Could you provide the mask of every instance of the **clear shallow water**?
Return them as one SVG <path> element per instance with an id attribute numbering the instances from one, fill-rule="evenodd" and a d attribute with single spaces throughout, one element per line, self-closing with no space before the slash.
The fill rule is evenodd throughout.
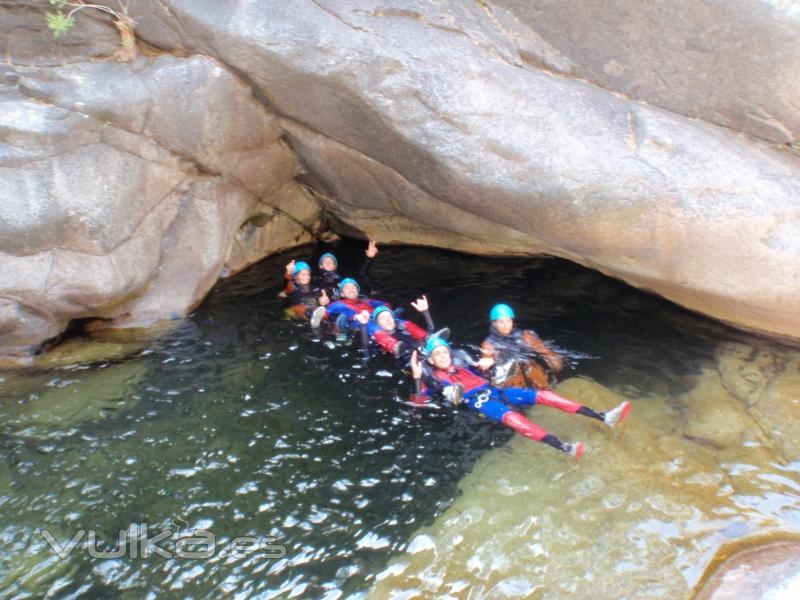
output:
<path id="1" fill-rule="evenodd" d="M 0 449 L 5 457 L 0 472 L 0 597 L 39 597 L 49 589 L 57 597 L 209 597 L 338 597 L 367 590 L 392 556 L 404 550 L 416 531 L 442 515 L 458 494 L 458 484 L 489 449 L 507 444 L 508 432 L 462 412 L 413 409 L 403 403 L 410 385 L 384 358 L 362 369 L 354 347 L 328 348 L 301 326 L 283 319 L 278 293 L 285 261 L 312 253 L 308 248 L 271 259 L 218 286 L 197 312 L 173 333 L 136 356 L 112 363 L 44 372 L 0 374 Z M 690 391 L 693 377 L 709 367 L 720 342 L 753 339 L 570 263 L 552 260 L 490 260 L 420 249 L 383 248 L 372 270 L 381 296 L 400 305 L 427 291 L 436 323 L 453 328 L 453 339 L 479 343 L 485 333 L 487 308 L 499 300 L 515 305 L 521 322 L 568 349 L 597 357 L 579 362 L 573 372 L 644 403 Z M 217 554 L 205 560 L 164 557 L 93 559 L 81 543 L 66 560 L 59 560 L 38 530 L 46 529 L 63 544 L 78 530 L 94 530 L 107 549 L 116 545 L 117 533 L 137 523 L 148 523 L 152 535 L 168 528 L 208 529 L 216 536 Z M 769 503 L 775 514 L 797 511 L 796 466 L 765 467 L 763 475 L 779 479 L 765 488 L 756 486 L 748 496 L 758 516 Z M 218 554 L 227 542 L 243 535 L 285 547 L 282 559 L 260 550 L 237 557 Z M 544 454 L 546 471 L 532 476 L 552 478 L 573 468 L 553 451 L 531 444 L 523 447 Z M 362 249 L 345 244 L 340 253 L 344 262 L 356 263 Z M 670 540 L 674 532 L 652 524 L 648 538 Z M 572 424 L 562 418 L 551 425 L 555 433 L 569 433 Z M 654 473 L 664 470 L 660 453 Z M 174 549 L 174 539 L 158 545 Z M 729 526 L 743 521 L 733 514 Z"/>

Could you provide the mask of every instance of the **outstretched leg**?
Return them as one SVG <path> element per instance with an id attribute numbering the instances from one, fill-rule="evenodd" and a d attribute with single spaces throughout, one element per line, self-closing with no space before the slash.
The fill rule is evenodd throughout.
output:
<path id="1" fill-rule="evenodd" d="M 584 451 L 584 442 L 570 443 L 564 442 L 525 417 L 524 415 L 509 409 L 502 419 L 503 423 L 517 432 L 531 439 L 547 444 L 578 459 L 579 461 Z"/>
<path id="2" fill-rule="evenodd" d="M 553 407 L 572 414 L 579 414 L 593 418 L 602 421 L 611 428 L 625 419 L 630 410 L 631 406 L 630 402 L 626 401 L 610 411 L 606 413 L 598 411 L 563 397 L 550 390 L 539 390 L 536 396 L 536 402 L 542 405 Z"/>
<path id="3" fill-rule="evenodd" d="M 502 423 L 524 436 L 536 441 L 544 443 L 573 456 L 578 460 L 583 453 L 584 447 L 582 442 L 572 444 L 563 442 L 521 414 L 516 412 L 499 400 L 500 395 L 495 389 L 484 389 L 465 396 L 466 405 L 471 409 L 496 422 Z M 518 400 L 517 404 L 523 404 L 522 400 L 526 400 L 525 404 L 529 405 L 534 403 L 536 395 L 535 390 L 521 390 L 532 394 L 504 394 L 507 399 L 513 398 Z"/>

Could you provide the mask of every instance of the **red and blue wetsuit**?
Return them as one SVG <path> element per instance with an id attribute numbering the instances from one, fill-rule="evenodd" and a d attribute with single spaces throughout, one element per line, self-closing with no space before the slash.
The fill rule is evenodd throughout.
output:
<path id="1" fill-rule="evenodd" d="M 393 331 L 388 331 L 373 323 L 368 324 L 368 332 L 370 336 L 385 352 L 396 353 L 398 345 L 402 344 L 408 349 L 415 347 L 416 343 L 426 338 L 429 332 L 412 322 L 400 319 L 396 319 L 396 327 Z"/>
<path id="2" fill-rule="evenodd" d="M 342 298 L 330 304 L 326 307 L 326 316 L 332 320 L 336 320 L 340 327 L 346 323 L 347 328 L 354 329 L 358 329 L 360 324 L 353 318 L 363 311 L 367 311 L 371 315 L 375 308 L 382 306 L 390 306 L 382 301 L 360 297 L 355 299 L 350 299 Z"/>
<path id="3" fill-rule="evenodd" d="M 435 393 L 443 393 L 447 398 L 449 386 L 461 386 L 463 402 L 472 410 L 495 422 L 502 423 L 528 438 L 545 443 L 557 449 L 568 453 L 570 446 L 511 408 L 509 405 L 517 407 L 532 406 L 538 402 L 570 412 L 576 412 L 580 405 L 564 399 L 550 391 L 510 387 L 502 389 L 492 386 L 488 380 L 473 369 L 454 359 L 453 365 L 446 369 L 440 369 L 427 365 L 422 379 L 415 379 L 415 392 L 412 396 L 412 401 L 417 404 L 425 404 Z"/>
<path id="4" fill-rule="evenodd" d="M 394 330 L 388 331 L 371 321 L 367 326 L 368 334 L 382 350 L 400 356 L 409 357 L 412 350 L 434 330 L 434 324 L 429 311 L 425 309 L 422 313 L 426 321 L 427 331 L 413 322 L 395 317 L 396 326 Z"/>

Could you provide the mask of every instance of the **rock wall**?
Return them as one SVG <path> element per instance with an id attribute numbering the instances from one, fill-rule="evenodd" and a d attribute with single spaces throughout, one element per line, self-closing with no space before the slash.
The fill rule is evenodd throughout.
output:
<path id="1" fill-rule="evenodd" d="M 293 180 L 299 167 L 274 118 L 253 97 L 249 88 L 209 57 L 178 58 L 167 55 L 142 59 L 132 65 L 84 61 L 58 67 L 3 67 L 0 94 L 0 126 L 5 134 L 0 162 L 0 330 L 3 354 L 25 357 L 40 343 L 61 333 L 73 318 L 108 318 L 114 325 L 143 326 L 160 319 L 182 316 L 198 304 L 221 275 L 229 275 L 273 252 L 313 240 L 312 230 L 319 226 L 319 209 L 308 193 Z"/>
<path id="2" fill-rule="evenodd" d="M 568 258 L 658 293 L 685 306 L 752 329 L 799 337 L 800 268 L 798 264 L 800 165 L 794 154 L 732 131 L 639 102 L 575 78 L 582 70 L 556 60 L 565 53 L 518 28 L 511 33 L 498 16 L 504 10 L 524 25 L 528 3 L 509 4 L 407 1 L 384 4 L 362 0 L 301 2 L 290 5 L 265 1 L 229 6 L 173 0 L 150 10 L 147 3 L 138 4 L 141 35 L 161 48 L 213 54 L 248 80 L 261 100 L 283 118 L 289 141 L 309 172 L 305 180 L 330 199 L 329 211 L 348 226 L 384 241 L 410 241 L 488 253 L 551 254 Z M 790 16 L 770 8 L 771 19 L 747 20 L 740 9 L 736 27 L 752 26 L 751 40 L 800 33 L 800 25 Z M 658 2 L 661 9 L 649 19 L 722 19 L 733 9 L 712 2 L 685 14 L 681 6 Z M 689 79 L 699 90 L 724 94 L 705 72 L 674 53 L 663 59 L 674 70 L 696 71 Z M 720 70 L 715 64 L 742 65 L 741 52 L 732 52 L 700 27 L 695 33 L 717 57 L 704 68 Z M 535 45 L 554 62 L 546 71 L 520 58 Z M 775 99 L 786 97 L 795 116 L 799 94 L 786 92 L 785 77 L 769 88 Z M 793 66 L 800 57 L 800 48 L 793 42 L 783 47 L 776 62 Z M 588 2 L 573 20 L 583 22 L 600 9 Z M 736 106 L 730 105 L 726 125 L 739 119 Z M 565 20 L 575 11 L 551 6 Z M 658 45 L 655 33 L 640 45 Z M 666 23 L 657 35 L 670 34 Z"/>
<path id="3" fill-rule="evenodd" d="M 391 242 L 426 244 L 488 254 L 555 255 L 571 259 L 738 326 L 800 339 L 800 162 L 794 152 L 800 109 L 797 78 L 786 76 L 800 65 L 800 22 L 790 5 L 742 0 L 734 2 L 574 3 L 498 1 L 429 1 L 311 0 L 287 4 L 271 0 L 242 3 L 140 0 L 131 7 L 145 56 L 130 65 L 97 60 L 116 51 L 110 22 L 82 15 L 75 31 L 56 42 L 50 38 L 32 1 L 0 4 L 0 43 L 6 59 L 2 67 L 0 167 L 0 354 L 26 354 L 77 318 L 101 317 L 117 325 L 137 325 L 188 312 L 219 278 L 281 248 L 312 240 L 323 219 L 339 230 Z"/>
<path id="4" fill-rule="evenodd" d="M 540 67 L 583 78 L 602 87 L 690 117 L 701 119 L 780 144 L 800 144 L 800 80 L 795 74 L 800 72 L 800 4 L 778 0 L 753 1 L 749 0 L 658 0 L 638 3 L 625 0 L 488 0 L 481 3 L 511 37 L 518 40 L 519 59 L 534 68 Z"/>

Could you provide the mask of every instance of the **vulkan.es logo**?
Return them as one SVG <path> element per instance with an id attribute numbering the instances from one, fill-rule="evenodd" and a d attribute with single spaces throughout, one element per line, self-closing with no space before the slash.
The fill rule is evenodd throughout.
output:
<path id="1" fill-rule="evenodd" d="M 286 549 L 283 545 L 274 543 L 278 540 L 272 536 L 245 536 L 237 537 L 224 544 L 218 544 L 214 533 L 207 529 L 190 529 L 187 521 L 176 517 L 171 523 L 171 527 L 151 532 L 151 527 L 146 523 L 130 523 L 126 529 L 119 531 L 116 542 L 106 543 L 98 537 L 96 530 L 77 530 L 70 539 L 60 541 L 47 529 L 38 530 L 43 538 L 60 559 L 65 560 L 79 547 L 96 559 L 116 559 L 126 556 L 133 559 L 157 556 L 167 559 L 177 558 L 190 559 L 207 559 L 215 557 L 227 557 L 242 558 L 258 552 L 270 559 L 277 559 L 286 556 Z"/>

